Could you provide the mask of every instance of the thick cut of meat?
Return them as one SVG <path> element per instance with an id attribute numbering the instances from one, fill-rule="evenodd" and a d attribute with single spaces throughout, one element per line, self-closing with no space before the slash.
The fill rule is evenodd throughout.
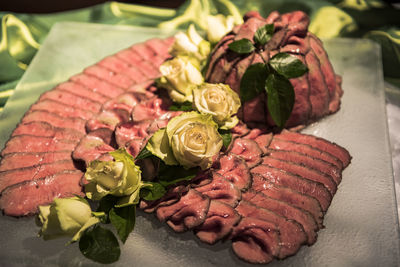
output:
<path id="1" fill-rule="evenodd" d="M 214 200 L 211 200 L 209 209 L 207 215 L 207 217 L 203 224 L 196 228 L 194 232 L 199 239 L 204 242 L 209 244 L 213 244 L 229 235 L 234 227 L 239 221 L 240 217 L 236 211 L 230 206 L 222 202 Z"/>
<path id="2" fill-rule="evenodd" d="M 241 202 L 236 208 L 236 209 L 240 215 L 246 218 L 254 218 L 267 221 L 275 224 L 279 230 L 281 242 L 280 245 L 281 245 L 280 252 L 278 256 L 281 260 L 282 259 L 288 256 L 294 255 L 307 240 L 302 226 L 296 222 L 288 219 L 277 214 L 267 209 L 258 207 L 246 201 L 241 201 Z"/>
<path id="3" fill-rule="evenodd" d="M 261 162 L 261 159 L 262 151 L 256 142 L 250 139 L 244 138 L 236 138 L 233 142 L 233 143 L 228 153 L 232 153 L 237 155 L 245 160 L 248 167 L 251 168 L 255 166 Z"/>
<path id="4" fill-rule="evenodd" d="M 19 136 L 14 136 L 8 140 L 1 154 L 3 156 L 10 153 L 23 152 L 46 152 L 66 150 L 72 150 L 76 147 L 77 141 L 73 141 L 62 139 L 56 139 L 52 137 L 47 137 L 28 135 L 17 135 Z"/>
<path id="5" fill-rule="evenodd" d="M 226 179 L 221 175 L 217 173 L 213 172 L 212 174 L 212 178 L 211 182 L 205 185 L 196 187 L 195 186 L 195 190 L 198 191 L 207 196 L 212 200 L 217 200 L 233 207 L 237 205 L 241 198 L 241 191 L 231 182 Z"/>
<path id="6" fill-rule="evenodd" d="M 29 167 L 40 164 L 45 164 L 58 161 L 64 160 L 71 159 L 71 151 L 66 150 L 66 151 L 42 152 L 31 152 L 11 153 L 4 156 L 0 164 L 0 172 L 22 168 Z"/>
<path id="7" fill-rule="evenodd" d="M 262 164 L 277 168 L 285 171 L 289 173 L 297 175 L 307 179 L 321 183 L 328 189 L 332 196 L 336 193 L 337 185 L 333 179 L 329 176 L 310 168 L 291 162 L 284 160 L 274 158 L 270 156 L 265 156 L 262 160 Z"/>
<path id="8" fill-rule="evenodd" d="M 261 193 L 250 190 L 242 194 L 242 199 L 251 203 L 261 208 L 264 208 L 276 213 L 290 220 L 294 220 L 302 226 L 307 236 L 307 244 L 310 245 L 315 243 L 317 238 L 316 232 L 318 228 L 317 224 L 311 214 L 304 210 L 295 207 L 285 202 L 274 199 L 267 196 Z"/>
<path id="9" fill-rule="evenodd" d="M 332 196 L 323 184 L 311 180 L 305 179 L 299 176 L 291 174 L 279 169 L 265 165 L 259 165 L 251 170 L 251 173 L 259 174 L 265 179 L 272 183 L 279 185 L 288 187 L 300 193 L 308 195 L 317 199 L 322 207 L 323 211 L 326 211 L 330 204 L 332 199 Z"/>
<path id="10" fill-rule="evenodd" d="M 116 150 L 114 148 L 107 144 L 101 138 L 94 136 L 88 135 L 81 139 L 81 140 L 77 146 L 74 149 L 72 156 L 75 160 L 85 162 L 87 166 L 91 161 L 92 161 L 97 159 L 104 154 L 108 152 Z"/>
<path id="11" fill-rule="evenodd" d="M 0 193 L 7 187 L 17 183 L 28 181 L 35 180 L 60 172 L 64 170 L 72 170 L 70 171 L 76 170 L 76 166 L 75 166 L 73 161 L 70 157 L 69 159 L 60 161 L 52 162 L 44 164 L 39 164 L 35 166 L 28 167 L 5 171 L 0 172 Z"/>
<path id="12" fill-rule="evenodd" d="M 250 187 L 251 183 L 251 176 L 248 168 L 245 162 L 242 158 L 232 154 L 222 156 L 214 165 L 215 170 L 216 169 L 217 173 L 222 175 L 226 179 L 233 183 L 238 189 L 243 190 Z"/>
<path id="13" fill-rule="evenodd" d="M 55 127 L 47 122 L 41 121 L 33 121 L 31 122 L 19 124 L 15 130 L 13 131 L 12 136 L 26 135 L 30 135 L 48 137 L 52 137 L 55 139 L 61 140 L 63 139 L 68 140 L 79 141 L 83 137 L 83 133 L 74 129 L 70 128 L 63 128 Z"/>
<path id="14" fill-rule="evenodd" d="M 52 202 L 55 197 L 61 198 L 64 197 L 71 197 L 75 195 L 83 196 L 82 189 L 80 183 L 83 173 L 77 170 L 75 171 L 64 171 L 41 179 L 15 184 L 9 187 L 2 192 L 0 200 L 0 207 L 6 215 L 13 216 L 23 216 L 35 214 L 39 205 L 46 205 Z"/>
<path id="15" fill-rule="evenodd" d="M 314 198 L 304 194 L 302 194 L 287 187 L 277 185 L 268 181 L 258 174 L 252 173 L 253 179 L 252 190 L 262 193 L 268 197 L 286 202 L 298 208 L 308 211 L 313 217 L 318 224 L 319 228 L 323 228 L 323 218 L 324 214 L 320 205 L 318 201 Z"/>
<path id="16" fill-rule="evenodd" d="M 181 197 L 179 201 L 175 203 L 168 206 L 163 206 L 159 207 L 156 211 L 157 218 L 161 221 L 165 221 L 174 231 L 179 232 L 183 232 L 189 229 L 193 229 L 203 223 L 206 219 L 210 204 L 210 199 L 206 196 L 200 193 L 193 189 L 189 189 L 187 193 Z"/>
<path id="17" fill-rule="evenodd" d="M 300 164 L 319 171 L 320 172 L 330 176 L 338 186 L 341 181 L 341 175 L 342 171 L 331 163 L 324 161 L 320 159 L 314 158 L 298 152 L 289 151 L 281 150 L 273 150 L 271 149 L 267 151 L 268 155 L 278 159 L 281 159 Z"/>
<path id="18" fill-rule="evenodd" d="M 307 31 L 310 18 L 301 10 L 281 15 L 277 12 L 273 12 L 265 19 L 256 12 L 250 12 L 245 15 L 245 22 L 226 35 L 215 47 L 211 54 L 209 65 L 206 75 L 206 81 L 213 83 L 226 83 L 235 91 L 240 93 L 241 79 L 247 67 L 256 63 L 267 61 L 279 52 L 285 52 L 291 54 L 301 60 L 308 67 L 309 72 L 298 78 L 290 79 L 295 91 L 295 103 L 290 117 L 286 123 L 287 128 L 307 124 L 329 114 L 336 112 L 340 106 L 340 98 L 343 92 L 340 86 L 341 80 L 336 76 L 321 42 L 316 36 Z M 263 93 L 258 97 L 244 103 L 237 116 L 247 123 L 263 124 L 272 128 L 275 124 L 269 114 L 266 103 L 267 95 Z M 263 58 L 255 51 L 245 55 L 239 54 L 229 49 L 229 44 L 245 37 L 253 42 L 255 33 L 259 27 L 266 24 L 274 24 L 274 33 L 271 39 L 261 49 Z"/>
<path id="19" fill-rule="evenodd" d="M 86 120 L 90 119 L 93 115 L 93 113 L 87 110 L 84 110 L 68 105 L 62 103 L 54 100 L 48 99 L 47 99 L 39 101 L 30 107 L 30 111 L 35 111 L 40 110 L 49 111 L 47 112 L 53 113 L 62 117 L 73 118 L 82 118 L 80 119 Z"/>
<path id="20" fill-rule="evenodd" d="M 85 133 L 85 126 L 86 120 L 84 120 L 80 118 L 75 117 L 67 118 L 53 113 L 45 110 L 38 110 L 36 111 L 28 112 L 23 118 L 21 122 L 21 123 L 38 122 L 44 122 L 60 128 L 64 127 L 67 128 L 74 129 L 82 133 Z"/>
<path id="21" fill-rule="evenodd" d="M 285 130 L 277 137 L 282 140 L 286 140 L 298 143 L 305 144 L 325 152 L 335 157 L 342 162 L 343 168 L 347 167 L 351 160 L 351 157 L 348 151 L 344 148 L 334 143 L 328 142 L 330 141 L 315 136 L 297 133 Z"/>
<path id="22" fill-rule="evenodd" d="M 280 254 L 280 241 L 279 230 L 275 224 L 267 221 L 248 217 L 244 217 L 234 229 L 231 235 L 233 252 L 240 258 L 248 262 L 252 263 L 265 264 L 270 262 Z"/>

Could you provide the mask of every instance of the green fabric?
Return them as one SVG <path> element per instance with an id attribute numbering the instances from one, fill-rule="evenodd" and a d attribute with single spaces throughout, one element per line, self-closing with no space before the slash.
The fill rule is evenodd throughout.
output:
<path id="1" fill-rule="evenodd" d="M 58 21 L 69 21 L 146 26 L 168 28 L 185 28 L 191 23 L 195 23 L 200 29 L 204 29 L 204 15 L 218 13 L 234 15 L 236 18 L 250 10 L 259 10 L 262 16 L 267 16 L 272 10 L 277 10 L 281 13 L 296 10 L 302 10 L 309 14 L 311 19 L 310 30 L 321 38 L 346 37 L 369 38 L 381 44 L 382 48 L 384 72 L 385 77 L 389 82 L 400 85 L 400 11 L 393 8 L 380 0 L 347 0 L 341 1 L 327 0 L 192 0 L 187 0 L 179 9 L 156 8 L 137 5 L 112 2 L 78 10 L 49 14 L 13 14 L 0 12 L 1 21 L 0 42 L 0 108 L 4 105 L 52 26 Z M 237 10 L 233 5 L 238 6 Z"/>

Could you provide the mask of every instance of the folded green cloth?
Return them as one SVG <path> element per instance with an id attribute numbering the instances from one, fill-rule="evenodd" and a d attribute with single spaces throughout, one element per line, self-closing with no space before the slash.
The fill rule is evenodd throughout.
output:
<path id="1" fill-rule="evenodd" d="M 61 21 L 70 21 L 125 25 L 130 25 L 175 28 L 185 28 L 191 23 L 197 24 L 200 28 L 204 26 L 204 15 L 220 13 L 240 16 L 250 10 L 258 10 L 263 16 L 267 16 L 271 11 L 277 10 L 282 13 L 297 10 L 302 10 L 309 14 L 311 19 L 310 30 L 321 38 L 346 37 L 369 38 L 381 44 L 383 57 L 384 73 L 388 81 L 400 86 L 400 11 L 379 0 L 347 0 L 341 1 L 327 0 L 198 0 L 188 0 L 178 9 L 166 9 L 114 2 L 110 2 L 88 8 L 65 12 L 49 14 L 15 14 L 0 12 L 1 21 L 0 44 L 0 108 L 4 105 L 49 31 L 54 23 Z"/>

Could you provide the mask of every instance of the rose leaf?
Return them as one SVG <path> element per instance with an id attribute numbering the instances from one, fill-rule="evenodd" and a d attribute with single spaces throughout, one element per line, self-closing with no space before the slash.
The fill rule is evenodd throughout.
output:
<path id="1" fill-rule="evenodd" d="M 115 262 L 119 259 L 121 251 L 120 250 L 119 244 L 117 239 L 111 231 L 102 227 L 96 224 L 95 226 L 88 228 L 84 233 L 80 239 L 79 243 L 79 247 L 82 254 L 86 257 L 96 262 L 107 264 Z"/>
<path id="2" fill-rule="evenodd" d="M 112 225 L 116 228 L 118 235 L 123 243 L 126 241 L 129 235 L 132 231 L 134 228 L 136 216 L 136 206 L 134 205 L 128 205 L 130 206 L 126 206 L 119 208 L 112 208 L 109 214 L 110 222 L 111 220 Z"/>
<path id="3" fill-rule="evenodd" d="M 239 54 L 246 54 L 250 53 L 255 50 L 255 48 L 252 42 L 249 40 L 245 38 L 242 39 L 237 41 L 235 41 L 233 42 L 228 45 L 229 49 Z"/>
<path id="4" fill-rule="evenodd" d="M 156 200 L 162 197 L 166 192 L 166 190 L 164 186 L 159 183 L 153 182 L 146 182 L 144 186 L 140 189 L 140 198 L 143 198 L 144 200 L 151 201 Z"/>
<path id="5" fill-rule="evenodd" d="M 248 101 L 254 98 L 258 95 L 264 90 L 265 82 L 268 76 L 268 68 L 265 64 L 261 63 L 257 63 L 248 67 L 241 79 L 240 86 L 240 94 L 242 102 Z"/>
<path id="6" fill-rule="evenodd" d="M 161 185 L 165 187 L 176 184 L 177 183 L 183 181 L 188 181 L 192 179 L 196 176 L 199 171 L 199 168 L 194 168 L 186 169 L 181 167 L 183 166 L 168 166 L 166 165 L 162 162 L 160 162 L 158 178 Z"/>
<path id="7" fill-rule="evenodd" d="M 269 62 L 270 65 L 275 71 L 289 79 L 299 77 L 306 73 L 309 69 L 303 63 L 303 62 L 296 57 L 287 53 L 278 53 L 271 58 Z"/>
<path id="8" fill-rule="evenodd" d="M 266 25 L 259 27 L 255 33 L 253 40 L 258 45 L 263 46 L 271 39 L 274 32 L 274 25 L 272 24 L 266 24 Z"/>
<path id="9" fill-rule="evenodd" d="M 292 85 L 288 79 L 278 74 L 269 75 L 265 84 L 265 88 L 267 93 L 267 105 L 270 115 L 278 127 L 283 127 L 290 116 L 292 110 L 294 105 L 295 98 L 295 94 L 294 89 Z"/>

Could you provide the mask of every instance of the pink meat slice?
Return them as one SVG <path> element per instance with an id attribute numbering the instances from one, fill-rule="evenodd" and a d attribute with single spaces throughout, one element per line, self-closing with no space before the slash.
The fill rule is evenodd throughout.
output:
<path id="1" fill-rule="evenodd" d="M 125 90 L 117 86 L 113 85 L 108 82 L 96 77 L 95 76 L 83 73 L 81 73 L 71 77 L 70 80 L 79 84 L 83 85 L 87 88 L 95 92 L 107 97 L 114 98 L 121 94 L 125 92 Z"/>
<path id="2" fill-rule="evenodd" d="M 86 133 L 85 128 L 85 126 L 86 120 L 80 118 L 74 117 L 67 118 L 53 113 L 45 110 L 39 110 L 35 111 L 27 112 L 21 121 L 21 123 L 40 122 L 44 122 L 60 128 L 63 127 L 67 128 L 74 129 L 82 133 Z"/>
<path id="3" fill-rule="evenodd" d="M 66 151 L 42 152 L 21 152 L 11 153 L 4 156 L 0 164 L 0 172 L 5 171 L 34 166 L 40 164 L 45 164 L 57 161 L 71 159 L 71 151 L 66 150 Z"/>
<path id="4" fill-rule="evenodd" d="M 211 200 L 209 209 L 205 220 L 203 224 L 196 228 L 194 232 L 199 239 L 204 242 L 208 244 L 214 244 L 218 241 L 224 238 L 230 234 L 233 228 L 239 221 L 241 217 L 239 215 L 231 206 L 219 201 Z"/>
<path id="5" fill-rule="evenodd" d="M 62 139 L 78 141 L 83 137 L 83 133 L 71 128 L 63 128 L 55 127 L 48 123 L 43 121 L 33 121 L 31 122 L 19 124 L 15 130 L 13 131 L 12 136 L 25 135 L 31 135 L 48 137 L 52 137 L 56 139 Z"/>
<path id="6" fill-rule="evenodd" d="M 230 154 L 221 157 L 215 164 L 217 165 L 215 168 L 217 173 L 221 175 L 226 179 L 233 183 L 238 189 L 243 190 L 250 187 L 251 183 L 251 177 L 249 169 L 246 164 L 244 160 L 237 156 L 232 154 Z"/>
<path id="7" fill-rule="evenodd" d="M 13 216 L 21 216 L 32 215 L 36 213 L 39 205 L 45 205 L 50 204 L 53 200 L 55 198 L 71 197 L 77 195 L 84 196 L 80 182 L 83 175 L 81 171 L 73 170 L 75 171 L 65 171 L 37 180 L 20 183 L 12 185 L 2 192 L 0 199 L 0 207 L 6 215 Z"/>
<path id="8" fill-rule="evenodd" d="M 207 216 L 210 204 L 210 199 L 198 192 L 190 188 L 189 190 L 185 195 L 181 197 L 179 201 L 171 205 L 167 206 L 162 206 L 157 209 L 156 212 L 157 217 L 160 221 L 165 222 L 176 232 L 183 232 L 187 230 L 198 226 L 204 222 Z"/>
<path id="9" fill-rule="evenodd" d="M 233 252 L 240 258 L 250 263 L 265 264 L 270 262 L 280 254 L 280 243 L 279 230 L 276 225 L 270 222 L 254 218 L 244 217 L 234 229 L 231 235 Z"/>

